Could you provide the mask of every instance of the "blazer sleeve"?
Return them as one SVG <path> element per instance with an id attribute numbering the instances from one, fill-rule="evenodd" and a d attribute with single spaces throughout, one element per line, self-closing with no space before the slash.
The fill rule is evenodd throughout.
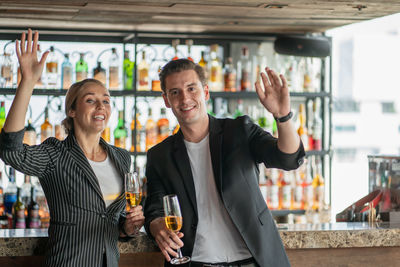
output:
<path id="1" fill-rule="evenodd" d="M 249 143 L 250 151 L 257 163 L 264 163 L 267 168 L 278 168 L 286 170 L 290 170 L 297 169 L 304 161 L 305 152 L 303 145 L 301 141 L 299 147 L 296 152 L 289 154 L 281 151 L 278 147 L 277 143 L 278 139 L 274 137 L 269 133 L 264 130 L 260 127 L 252 122 L 248 116 L 244 116 L 240 118 L 243 120 L 244 129 Z"/>
<path id="2" fill-rule="evenodd" d="M 162 197 L 167 194 L 162 183 L 162 178 L 157 171 L 156 166 L 155 168 L 154 163 L 158 161 L 153 157 L 158 153 L 152 149 L 148 151 L 147 158 L 146 172 L 147 182 L 147 195 L 144 207 L 145 224 L 144 224 L 146 231 L 151 238 L 155 238 L 151 234 L 150 229 L 150 225 L 151 221 L 159 217 L 164 217 Z"/>
<path id="3" fill-rule="evenodd" d="M 24 130 L 16 132 L 6 132 L 3 130 L 0 135 L 0 157 L 6 164 L 10 165 L 17 170 L 25 174 L 35 176 L 42 177 L 47 173 L 54 171 L 55 161 L 57 158 L 58 150 L 56 147 L 60 141 L 54 138 L 50 138 L 44 141 L 41 145 L 29 146 L 23 143 Z"/>

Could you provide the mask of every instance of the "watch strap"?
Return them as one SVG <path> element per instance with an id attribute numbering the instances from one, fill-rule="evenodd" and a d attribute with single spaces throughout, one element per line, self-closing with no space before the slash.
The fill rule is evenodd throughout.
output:
<path id="1" fill-rule="evenodd" d="M 282 123 L 287 121 L 293 117 L 293 113 L 291 110 L 288 114 L 282 117 L 278 118 L 274 117 L 274 118 L 277 122 Z"/>

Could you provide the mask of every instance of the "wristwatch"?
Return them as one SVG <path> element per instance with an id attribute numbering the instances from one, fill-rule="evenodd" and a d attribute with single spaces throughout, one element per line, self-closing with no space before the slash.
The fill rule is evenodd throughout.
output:
<path id="1" fill-rule="evenodd" d="M 291 110 L 287 115 L 279 118 L 274 117 L 274 118 L 277 122 L 282 123 L 287 121 L 293 117 L 293 113 Z"/>

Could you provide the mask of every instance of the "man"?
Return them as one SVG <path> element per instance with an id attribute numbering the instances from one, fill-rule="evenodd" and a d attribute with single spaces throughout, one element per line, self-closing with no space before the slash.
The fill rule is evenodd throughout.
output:
<path id="1" fill-rule="evenodd" d="M 282 168 L 286 170 L 294 169 L 302 164 L 305 153 L 299 137 L 291 120 L 290 102 L 287 84 L 283 76 L 278 77 L 276 73 L 266 67 L 266 75 L 261 73 L 265 91 L 258 82 L 256 90 L 262 104 L 277 120 L 279 139 L 275 138 L 250 121 L 249 116 L 243 116 L 236 119 L 217 119 L 207 114 L 206 102 L 209 98 L 209 90 L 201 67 L 186 59 L 180 59 L 166 64 L 160 74 L 161 84 L 165 105 L 172 110 L 180 125 L 180 131 L 148 151 L 146 173 L 148 181 L 148 198 L 145 204 L 146 230 L 156 241 L 167 261 L 165 265 L 169 266 L 170 259 L 177 256 L 176 249 L 180 247 L 183 255 L 191 257 L 190 266 L 290 266 L 277 229 L 258 187 L 258 163 L 263 163 L 268 167 Z M 164 219 L 162 197 L 168 194 L 176 194 L 180 202 L 183 219 L 182 232 L 176 234 L 166 228 Z"/>

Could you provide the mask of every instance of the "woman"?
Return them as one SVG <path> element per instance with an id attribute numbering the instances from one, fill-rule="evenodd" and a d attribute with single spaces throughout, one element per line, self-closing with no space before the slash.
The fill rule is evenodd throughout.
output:
<path id="1" fill-rule="evenodd" d="M 109 92 L 102 83 L 91 79 L 76 83 L 70 88 L 66 96 L 65 105 L 66 118 L 63 122 L 69 135 L 63 142 L 53 138 L 49 138 L 39 145 L 33 146 L 22 144 L 26 112 L 35 83 L 41 76 L 48 52 L 44 53 L 39 62 L 37 58 L 38 33 L 33 34 L 29 28 L 26 42 L 24 32 L 21 37 L 21 44 L 16 40 L 16 50 L 22 74 L 21 80 L 0 137 L 0 155 L 5 163 L 26 174 L 38 176 L 46 196 L 50 212 L 49 238 L 46 253 L 45 266 L 118 266 L 119 254 L 117 244 L 117 238 L 135 234 L 144 222 L 142 208 L 138 206 L 125 216 L 125 200 L 123 186 L 124 174 L 129 171 L 131 158 L 127 151 L 107 144 L 100 136 L 108 121 L 111 112 Z"/>

